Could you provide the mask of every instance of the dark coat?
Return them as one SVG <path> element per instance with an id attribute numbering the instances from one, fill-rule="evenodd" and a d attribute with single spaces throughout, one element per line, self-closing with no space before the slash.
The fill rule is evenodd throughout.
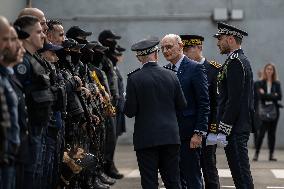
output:
<path id="1" fill-rule="evenodd" d="M 231 54 L 227 59 L 223 65 L 219 73 L 218 78 L 218 94 L 219 92 L 218 101 L 218 112 L 217 114 L 218 120 L 232 127 L 231 133 L 250 133 L 252 126 L 252 122 L 254 114 L 253 85 L 253 76 L 250 63 L 246 56 L 243 53 L 242 49 L 238 49 Z"/>
<path id="2" fill-rule="evenodd" d="M 276 105 L 277 109 L 278 117 L 279 115 L 279 106 L 282 106 L 277 102 L 281 101 L 282 97 L 282 93 L 281 86 L 279 81 L 273 81 L 272 84 L 271 89 L 271 93 L 267 93 L 267 82 L 264 80 L 262 80 L 258 82 L 257 88 L 256 90 L 258 98 L 263 104 L 266 102 L 271 101 Z M 258 90 L 262 88 L 263 89 L 265 93 L 263 94 L 261 94 Z"/>
<path id="3" fill-rule="evenodd" d="M 182 140 L 191 138 L 194 133 L 194 131 L 198 131 L 207 132 L 208 126 L 208 119 L 210 108 L 208 89 L 208 83 L 205 69 L 204 65 L 198 63 L 191 60 L 185 56 L 181 63 L 177 73 L 178 78 L 180 82 L 185 97 L 187 101 L 187 106 L 182 112 L 178 112 L 180 132 L 180 136 Z"/>
<path id="4" fill-rule="evenodd" d="M 170 144 L 180 144 L 178 124 L 176 115 L 176 111 L 183 109 L 186 105 L 186 101 L 182 92 L 178 79 L 173 71 L 168 70 L 159 66 L 154 62 L 149 62 L 144 65 L 142 69 L 132 73 L 128 76 L 126 92 L 126 100 L 124 109 L 124 113 L 129 117 L 135 117 L 134 133 L 133 138 L 134 146 L 135 150 L 156 146 Z"/>

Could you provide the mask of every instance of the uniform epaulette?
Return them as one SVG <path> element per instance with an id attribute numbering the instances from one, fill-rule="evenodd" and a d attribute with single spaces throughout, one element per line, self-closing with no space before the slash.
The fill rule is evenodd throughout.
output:
<path id="1" fill-rule="evenodd" d="M 134 73 L 140 70 L 140 68 L 136 68 L 138 69 L 134 70 L 127 74 L 127 76 L 129 76 Z"/>
<path id="2" fill-rule="evenodd" d="M 164 67 L 163 65 L 163 68 L 170 70 L 174 72 L 178 72 L 177 71 L 165 65 Z"/>
<path id="3" fill-rule="evenodd" d="M 230 55 L 230 59 L 233 59 L 231 60 L 238 58 L 238 53 L 233 53 Z"/>
<path id="4" fill-rule="evenodd" d="M 213 61 L 209 61 L 210 64 L 215 67 L 218 68 L 222 67 L 222 64 L 219 64 L 218 62 L 211 60 Z"/>

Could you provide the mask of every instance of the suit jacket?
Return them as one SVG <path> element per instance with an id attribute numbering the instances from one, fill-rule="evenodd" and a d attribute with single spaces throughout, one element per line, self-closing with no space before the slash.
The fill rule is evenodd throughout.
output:
<path id="1" fill-rule="evenodd" d="M 258 82 L 257 88 L 256 90 L 259 101 L 260 99 L 262 104 L 268 101 L 271 101 L 276 105 L 278 114 L 279 116 L 279 107 L 278 100 L 279 102 L 282 98 L 282 93 L 280 83 L 279 81 L 273 81 L 272 84 L 271 89 L 271 93 L 267 93 L 267 82 L 264 80 L 262 80 Z M 263 94 L 262 95 L 259 91 L 260 87 L 261 88 L 266 92 Z"/>
<path id="2" fill-rule="evenodd" d="M 252 126 L 254 113 L 253 86 L 253 76 L 249 60 L 244 54 L 243 49 L 238 49 L 231 54 L 227 59 L 223 65 L 220 71 L 217 79 L 218 81 L 218 93 L 219 91 L 218 108 L 217 117 L 220 122 L 224 123 L 225 127 L 227 128 L 231 127 L 231 133 L 250 133 Z M 220 128 L 221 123 L 219 126 L 219 131 L 223 132 Z M 230 132 L 225 132 L 226 135 L 230 134 Z M 224 131 L 229 131 L 226 128 Z"/>
<path id="3" fill-rule="evenodd" d="M 181 85 L 185 97 L 187 101 L 187 107 L 182 111 L 178 112 L 178 118 L 180 130 L 180 136 L 182 140 L 186 139 L 191 138 L 195 131 L 201 131 L 206 133 L 208 128 L 208 119 L 210 108 L 208 89 L 208 83 L 205 69 L 204 65 L 198 63 L 191 60 L 185 56 L 183 59 L 177 72 L 177 75 Z"/>
<path id="4" fill-rule="evenodd" d="M 124 108 L 124 113 L 129 117 L 135 117 L 133 140 L 135 150 L 161 145 L 172 144 L 179 144 L 180 142 L 178 124 L 176 115 L 176 111 L 186 107 L 186 101 L 183 94 L 177 77 L 174 72 L 161 67 L 154 62 L 149 62 L 144 65 L 142 69 L 136 71 L 128 75 L 126 91 L 126 100 Z"/>

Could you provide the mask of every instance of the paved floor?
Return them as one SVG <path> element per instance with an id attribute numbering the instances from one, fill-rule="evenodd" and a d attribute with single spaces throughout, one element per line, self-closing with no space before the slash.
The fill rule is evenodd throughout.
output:
<path id="1" fill-rule="evenodd" d="M 279 160 L 276 162 L 268 162 L 268 154 L 267 150 L 262 150 L 258 162 L 251 162 L 251 168 L 255 186 L 255 189 L 284 189 L 284 150 L 279 150 L 275 152 L 275 157 Z M 118 145 L 116 152 L 116 164 L 118 168 L 125 176 L 125 178 L 121 180 L 118 180 L 116 184 L 111 189 L 140 189 L 140 175 L 139 173 L 135 154 L 133 150 L 133 146 L 127 145 Z M 218 163 L 217 165 L 221 184 L 222 188 L 234 188 L 233 182 L 231 176 L 230 171 L 228 168 L 226 158 L 223 149 L 218 149 L 217 153 L 217 157 Z M 254 152 L 251 148 L 248 153 L 251 160 Z M 164 188 L 161 183 L 160 189 Z"/>

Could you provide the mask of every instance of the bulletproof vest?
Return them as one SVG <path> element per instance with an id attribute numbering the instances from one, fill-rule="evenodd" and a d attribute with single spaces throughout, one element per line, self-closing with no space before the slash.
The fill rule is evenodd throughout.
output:
<path id="1" fill-rule="evenodd" d="M 31 121 L 42 122 L 48 121 L 51 113 L 51 109 L 52 103 L 54 100 L 54 96 L 51 90 L 50 79 L 48 74 L 44 68 L 32 55 L 28 54 L 27 55 L 27 59 L 28 57 L 32 70 L 32 77 L 31 85 L 29 85 L 26 89 L 26 94 L 27 104 Z"/>
<path id="2" fill-rule="evenodd" d="M 68 72 L 70 71 L 65 70 L 61 72 L 64 78 L 67 82 L 66 83 L 68 86 L 66 87 L 70 89 L 68 90 L 67 91 L 67 108 L 66 106 L 67 115 L 70 117 L 80 114 L 82 114 L 84 112 L 81 104 L 77 92 L 70 88 L 72 88 L 70 85 L 72 82 L 73 77 L 72 77 L 71 73 Z"/>

